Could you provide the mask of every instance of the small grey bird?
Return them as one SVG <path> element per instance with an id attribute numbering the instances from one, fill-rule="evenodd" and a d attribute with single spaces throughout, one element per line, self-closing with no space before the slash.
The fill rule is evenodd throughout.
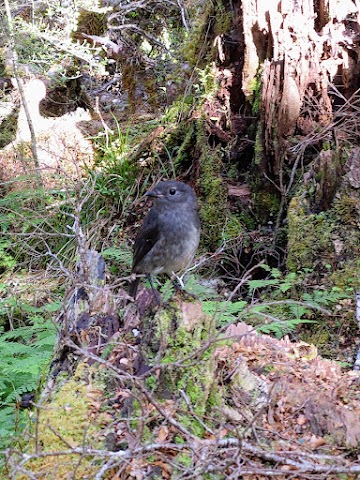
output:
<path id="1" fill-rule="evenodd" d="M 197 199 L 194 191 L 190 186 L 178 181 L 163 181 L 158 183 L 154 189 L 145 194 L 155 198 L 154 204 L 145 218 L 142 226 L 137 235 L 134 246 L 132 273 L 145 274 L 150 281 L 156 299 L 160 304 L 158 296 L 153 287 L 150 275 L 164 273 L 170 274 L 182 270 L 188 266 L 192 260 L 199 245 L 200 233 L 200 223 Z M 129 287 L 129 295 L 135 299 L 140 278 L 136 278 Z"/>

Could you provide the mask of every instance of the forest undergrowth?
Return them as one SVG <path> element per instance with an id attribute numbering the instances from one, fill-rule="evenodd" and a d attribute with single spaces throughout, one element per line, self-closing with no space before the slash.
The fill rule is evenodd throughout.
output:
<path id="1" fill-rule="evenodd" d="M 252 93 L 246 99 L 241 91 L 239 63 L 229 61 L 245 49 L 232 38 L 238 4 L 230 2 L 123 2 L 116 10 L 83 0 L 73 9 L 50 1 L 35 8 L 6 1 L 0 17 L 3 30 L 0 58 L 1 100 L 11 113 L 0 118 L 0 224 L 0 474 L 15 480 L 37 478 L 126 479 L 130 478 L 199 479 L 243 478 L 247 480 L 274 478 L 355 479 L 359 474 L 360 413 L 359 374 L 352 369 L 359 342 L 355 300 L 359 262 L 351 247 L 357 245 L 359 204 L 357 196 L 357 135 L 358 91 L 346 99 L 334 85 L 329 90 L 337 106 L 332 121 L 301 135 L 297 129 L 280 164 L 264 167 L 262 138 L 263 104 L 260 66 L 250 87 Z M 169 279 L 161 278 L 155 283 L 164 304 L 155 305 L 145 278 L 136 304 L 127 304 L 134 238 L 149 205 L 143 194 L 160 180 L 174 178 L 192 184 L 198 196 L 202 226 L 202 242 L 192 266 L 179 278 L 192 299 L 178 293 Z M 306 104 L 311 112 L 322 109 L 322 97 L 308 95 Z M 34 104 L 26 86 L 45 90 Z M 18 137 L 22 118 L 28 131 L 27 142 Z M 86 262 L 99 252 L 97 272 Z M 31 125 L 31 111 L 40 123 Z"/>

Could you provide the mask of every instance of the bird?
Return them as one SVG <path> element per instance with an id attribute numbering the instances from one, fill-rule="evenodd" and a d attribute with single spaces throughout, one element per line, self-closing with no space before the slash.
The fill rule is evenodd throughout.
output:
<path id="1" fill-rule="evenodd" d="M 192 187 L 182 182 L 174 180 L 160 181 L 152 190 L 144 195 L 154 198 L 154 204 L 146 216 L 134 242 L 132 272 L 134 274 L 145 274 L 150 282 L 152 290 L 158 304 L 160 304 L 160 299 L 152 284 L 151 275 L 163 274 L 173 274 L 182 270 L 189 266 L 195 254 L 199 244 L 201 227 L 199 218 L 197 197 Z M 128 292 L 130 297 L 135 299 L 140 279 L 138 276 L 130 285 Z"/>

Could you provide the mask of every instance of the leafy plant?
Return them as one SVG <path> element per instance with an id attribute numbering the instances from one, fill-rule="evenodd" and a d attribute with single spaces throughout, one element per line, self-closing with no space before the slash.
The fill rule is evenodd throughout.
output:
<path id="1" fill-rule="evenodd" d="M 24 394 L 36 392 L 39 384 L 39 380 L 47 368 L 53 352 L 56 329 L 50 317 L 59 307 L 59 302 L 52 302 L 41 307 L 37 307 L 24 303 L 17 305 L 27 317 L 25 325 L 5 332 L 1 327 L 0 344 L 1 358 L 0 373 L 0 451 L 10 445 L 13 439 L 22 429 L 27 421 L 26 412 L 18 409 L 18 403 Z M 4 314 L 7 308 L 11 308 L 14 302 L 12 297 L 0 300 L 0 314 Z"/>
<path id="2" fill-rule="evenodd" d="M 11 256 L 8 252 L 9 246 L 9 242 L 6 240 L 0 240 L 0 269 L 9 270 L 11 270 L 16 264 L 16 262 L 12 255 Z"/>
<path id="3" fill-rule="evenodd" d="M 196 92 L 199 96 L 205 100 L 211 100 L 215 94 L 218 86 L 214 76 L 214 73 L 211 66 L 207 65 L 204 69 L 197 68 L 196 71 L 198 76 L 199 84 L 194 84 L 194 88 Z"/>
<path id="4" fill-rule="evenodd" d="M 111 273 L 115 274 L 124 269 L 125 271 L 129 272 L 131 267 L 132 261 L 132 252 L 130 248 L 125 243 L 118 247 L 110 247 L 105 249 L 101 252 L 109 267 Z"/>
<path id="5" fill-rule="evenodd" d="M 217 298 L 218 295 L 214 288 L 210 285 L 212 284 L 201 283 L 199 278 L 194 275 L 190 274 L 186 276 L 185 287 L 186 291 L 202 300 L 208 300 Z"/>
<path id="6" fill-rule="evenodd" d="M 123 213 L 133 200 L 133 196 L 137 193 L 138 187 L 138 169 L 137 164 L 130 159 L 130 155 L 132 148 L 130 142 L 129 130 L 123 133 L 117 120 L 115 119 L 117 128 L 115 133 L 100 134 L 93 139 L 97 149 L 98 157 L 97 166 L 101 171 L 95 175 L 95 190 L 101 195 L 108 198 L 113 202 L 118 202 L 118 211 Z M 89 171 L 90 175 L 94 176 L 94 171 Z"/>
<path id="7" fill-rule="evenodd" d="M 247 281 L 251 295 L 257 293 L 262 299 L 249 303 L 245 301 L 230 302 L 204 301 L 203 306 L 204 312 L 217 318 L 219 327 L 238 321 L 244 321 L 253 325 L 258 331 L 269 334 L 273 334 L 279 338 L 295 330 L 298 325 L 306 323 L 317 323 L 319 314 L 331 315 L 331 307 L 335 306 L 339 301 L 350 297 L 350 292 L 345 292 L 336 287 L 329 290 L 317 290 L 301 292 L 299 288 L 303 281 L 304 272 L 294 273 L 289 274 L 284 277 L 278 269 L 272 269 L 264 264 L 263 268 L 270 274 L 268 279 L 252 280 Z"/>
<path id="8" fill-rule="evenodd" d="M 169 301 L 172 296 L 174 295 L 175 291 L 174 285 L 173 284 L 169 278 L 162 286 L 160 289 L 162 301 L 165 302 Z"/>
<path id="9" fill-rule="evenodd" d="M 86 70 L 93 71 L 104 72 L 104 63 L 101 59 L 101 48 L 92 46 L 83 42 L 74 42 L 68 36 L 72 21 L 66 15 L 62 17 L 68 25 L 66 29 L 61 25 L 56 26 L 53 24 L 51 30 L 46 26 L 46 22 L 40 21 L 28 22 L 19 17 L 15 17 L 15 43 L 19 62 L 27 65 L 31 63 L 33 70 L 44 75 L 49 71 L 49 67 L 56 65 L 56 69 L 62 64 L 73 62 L 73 59 L 80 59 L 82 63 L 82 73 Z"/>
<path id="10" fill-rule="evenodd" d="M 74 265 L 79 241 L 79 228 L 87 232 L 88 238 L 92 240 L 88 247 L 98 249 L 103 243 L 103 228 L 112 221 L 112 215 L 115 209 L 96 189 L 96 174 L 93 178 L 78 179 L 76 186 L 70 182 L 63 188 L 59 187 L 46 191 L 38 189 L 17 190 L 12 192 L 0 199 L 0 231 L 3 237 L 0 248 L 0 255 L 3 261 L 9 262 L 12 256 L 17 264 L 21 263 L 25 265 L 30 261 L 33 267 L 42 268 L 48 268 L 50 261 L 57 269 L 61 261 L 65 268 Z M 121 189 L 117 195 L 123 195 Z M 74 230 L 74 224 L 80 226 Z M 4 257 L 3 253 L 9 256 Z"/>
<path id="11" fill-rule="evenodd" d="M 248 305 L 246 301 L 232 302 L 205 301 L 203 305 L 203 310 L 207 315 L 212 316 L 219 316 L 219 326 L 223 326 L 231 323 L 235 321 L 241 315 L 244 310 Z"/>

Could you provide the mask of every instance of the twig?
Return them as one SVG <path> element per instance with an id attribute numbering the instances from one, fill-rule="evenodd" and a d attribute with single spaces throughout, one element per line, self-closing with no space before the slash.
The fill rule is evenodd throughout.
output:
<path id="1" fill-rule="evenodd" d="M 357 292 L 356 295 L 356 317 L 358 324 L 359 330 L 360 332 L 360 292 Z M 353 369 L 356 371 L 360 370 L 360 349 L 359 347 Z"/>

